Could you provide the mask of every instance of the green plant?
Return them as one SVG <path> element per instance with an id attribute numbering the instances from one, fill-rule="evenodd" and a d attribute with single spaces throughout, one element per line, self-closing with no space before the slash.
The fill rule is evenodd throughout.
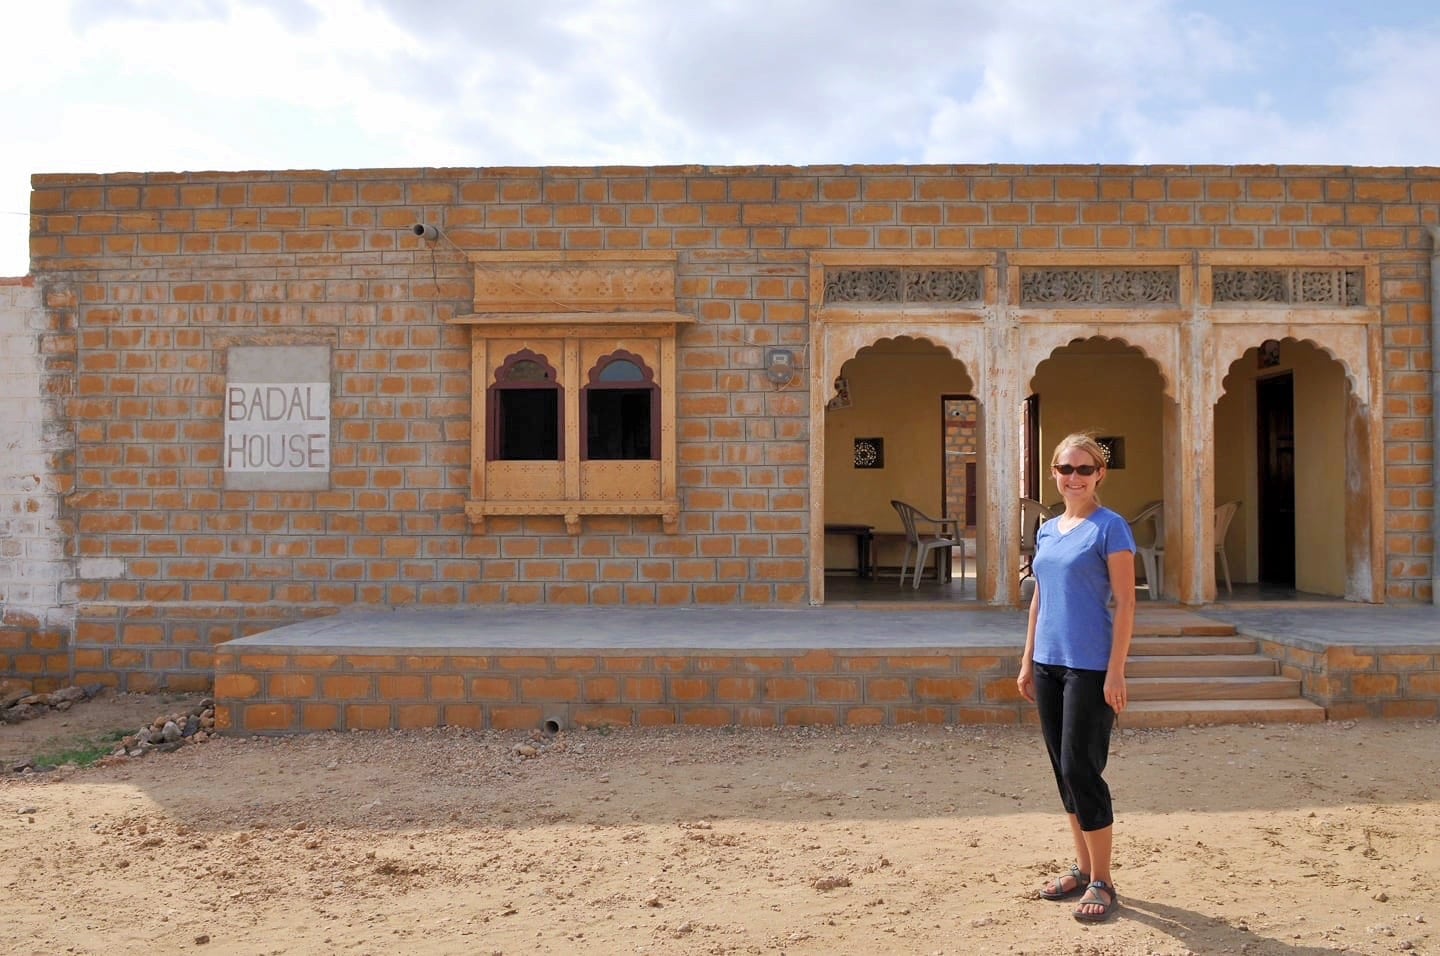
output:
<path id="1" fill-rule="evenodd" d="M 33 764 L 37 769 L 50 768 L 71 764 L 81 767 L 87 767 L 113 752 L 115 745 L 127 735 L 127 730 L 112 730 L 95 737 L 72 741 L 62 749 L 41 754 L 35 757 Z"/>

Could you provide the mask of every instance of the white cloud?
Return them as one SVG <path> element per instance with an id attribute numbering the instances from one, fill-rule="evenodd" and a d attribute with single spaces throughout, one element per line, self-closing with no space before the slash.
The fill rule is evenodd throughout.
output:
<path id="1" fill-rule="evenodd" d="M 984 38 L 978 52 L 985 71 L 977 88 L 945 97 L 932 119 L 924 158 L 937 162 L 1133 162 L 1123 131 L 1148 109 L 1187 109 L 1204 98 L 1219 76 L 1250 70 L 1251 53 L 1216 22 L 1200 15 L 1175 16 L 1170 7 L 1157 4 L 1123 4 L 1110 7 L 1068 6 L 1030 24 L 1006 24 Z"/>
<path id="2" fill-rule="evenodd" d="M 1440 62 L 1440 24 L 1428 29 L 1404 32 L 1381 30 L 1345 39 L 1345 45 L 1328 52 L 1335 57 L 1334 87 L 1308 89 L 1309 99 L 1299 101 L 1257 96 L 1253 104 L 1218 105 L 1202 104 L 1170 114 L 1135 117 L 1124 129 L 1134 162 L 1333 164 L 1372 166 L 1440 165 L 1440 126 L 1430 120 L 1440 115 L 1440 92 L 1429 75 L 1429 64 Z"/>
<path id="3" fill-rule="evenodd" d="M 0 45 L 0 93 L 6 99 L 5 150 L 0 151 L 0 274 L 24 273 L 29 176 L 34 172 L 441 165 L 936 162 L 1144 162 L 1434 164 L 1440 153 L 1440 94 L 1428 73 L 1440 56 L 1440 16 L 1428 5 L 1396 1 L 1356 13 L 1341 0 L 1293 5 L 1214 0 L 1192 5 L 1173 0 L 1027 0 L 1004 4 L 940 0 L 531 0 L 524 4 L 498 0 L 54 0 L 13 6 Z"/>

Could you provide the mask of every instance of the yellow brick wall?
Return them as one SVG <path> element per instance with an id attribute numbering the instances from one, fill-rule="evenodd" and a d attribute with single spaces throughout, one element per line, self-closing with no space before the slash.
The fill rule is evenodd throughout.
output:
<path id="1" fill-rule="evenodd" d="M 35 176 L 30 254 L 55 316 L 45 354 L 74 366 L 64 410 L 77 435 L 70 513 L 78 558 L 117 563 L 123 572 L 75 581 L 78 676 L 139 689 L 208 676 L 217 642 L 348 605 L 613 604 L 802 604 L 808 600 L 809 409 L 805 388 L 774 392 L 759 369 L 765 346 L 806 347 L 808 256 L 822 250 L 1164 250 L 1367 251 L 1380 255 L 1383 295 L 1385 592 L 1390 601 L 1428 601 L 1434 540 L 1429 525 L 1432 472 L 1427 224 L 1440 223 L 1440 170 L 1342 167 L 839 166 L 795 168 L 521 168 Z M 587 518 L 582 535 L 570 536 L 559 518 L 492 518 L 478 535 L 465 522 L 470 406 L 469 331 L 445 321 L 469 306 L 470 272 L 461 250 L 675 250 L 680 308 L 699 320 L 679 336 L 678 431 L 680 531 L 667 535 L 654 518 Z M 329 344 L 333 358 L 333 466 L 329 491 L 277 493 L 225 491 L 219 466 L 224 349 L 233 344 Z M 416 221 L 441 224 L 449 240 L 428 246 L 409 230 Z"/>

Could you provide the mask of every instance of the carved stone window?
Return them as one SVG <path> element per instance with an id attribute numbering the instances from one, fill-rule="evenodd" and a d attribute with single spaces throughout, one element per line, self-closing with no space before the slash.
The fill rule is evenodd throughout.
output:
<path id="1" fill-rule="evenodd" d="M 570 533 L 578 533 L 586 515 L 657 516 L 668 533 L 678 530 L 679 508 L 675 431 L 678 328 L 695 320 L 676 311 L 674 254 L 593 252 L 475 254 L 475 312 L 450 320 L 471 327 L 472 410 L 471 431 L 471 493 L 465 509 L 473 529 L 483 532 L 487 518 L 498 516 L 553 515 L 563 517 Z"/>
<path id="2" fill-rule="evenodd" d="M 1213 302 L 1218 303 L 1244 303 L 1352 307 L 1364 306 L 1364 270 L 1359 268 L 1293 268 L 1215 267 L 1212 274 Z"/>
<path id="3" fill-rule="evenodd" d="M 877 267 L 826 269 L 824 299 L 827 304 L 938 304 L 979 303 L 983 297 L 983 277 L 979 268 L 921 268 Z"/>
<path id="4" fill-rule="evenodd" d="M 1157 306 L 1177 306 L 1180 301 L 1180 277 L 1178 268 L 1029 267 L 1021 269 L 1020 283 L 1021 303 L 1025 305 L 1134 307 Z"/>

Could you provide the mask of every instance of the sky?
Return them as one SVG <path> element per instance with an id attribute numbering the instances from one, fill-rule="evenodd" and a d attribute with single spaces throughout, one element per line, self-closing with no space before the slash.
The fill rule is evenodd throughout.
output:
<path id="1" fill-rule="evenodd" d="M 635 164 L 1072 163 L 1440 165 L 1440 4 L 1429 0 L 577 0 L 15 0 L 0 17 L 0 277 L 27 274 L 30 176 L 37 173 Z"/>

